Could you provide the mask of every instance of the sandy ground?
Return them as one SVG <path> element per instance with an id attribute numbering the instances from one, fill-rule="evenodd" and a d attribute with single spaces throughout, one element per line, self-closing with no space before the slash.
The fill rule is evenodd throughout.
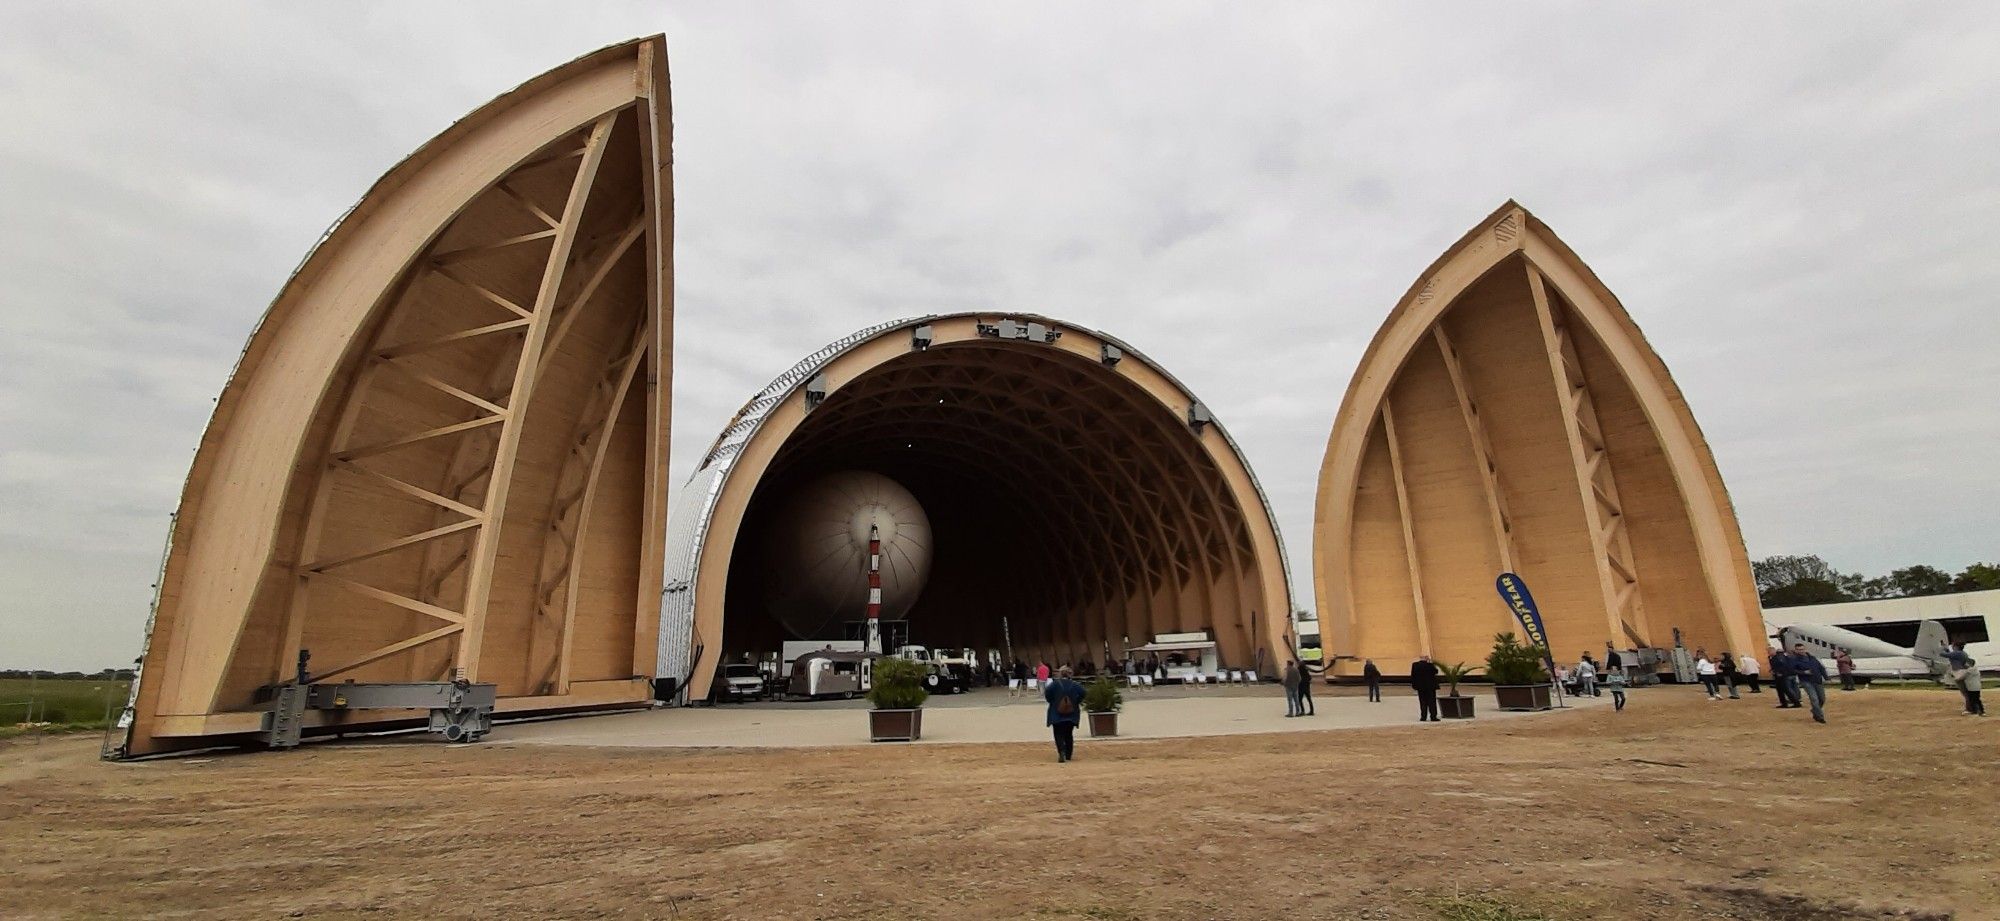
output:
<path id="1" fill-rule="evenodd" d="M 1651 689 L 1622 714 L 1600 707 L 1505 721 L 1079 745 L 1079 761 L 1059 766 L 1043 743 L 730 750 L 374 741 L 129 765 L 98 763 L 94 738 L 0 745 L 0 917 L 403 918 L 1371 918 L 1756 918 L 2000 917 L 1999 721 L 1959 717 L 1945 692 L 1834 694 L 1828 727 L 1771 707 L 1771 694 L 1716 704 L 1687 689 Z M 1465 914 L 1448 901 L 1474 892 L 1493 913 Z"/>

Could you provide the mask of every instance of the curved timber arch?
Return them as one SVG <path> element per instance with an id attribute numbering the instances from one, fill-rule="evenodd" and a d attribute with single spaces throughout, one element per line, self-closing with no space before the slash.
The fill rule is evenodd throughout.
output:
<path id="1" fill-rule="evenodd" d="M 1690 647 L 1761 652 L 1760 611 L 1737 521 L 1710 451 L 1677 387 L 1624 308 L 1574 253 L 1527 211 L 1509 201 L 1431 265 L 1393 310 L 1369 346 L 1342 400 L 1320 476 L 1315 520 L 1314 579 L 1323 620 L 1336 653 L 1396 671 L 1421 652 L 1449 661 L 1483 659 L 1495 632 L 1518 629 L 1493 587 L 1500 571 L 1521 573 L 1535 594 L 1559 661 L 1615 646 L 1670 646 L 1677 627 Z"/>
<path id="2" fill-rule="evenodd" d="M 1212 631 L 1226 664 L 1245 669 L 1289 644 L 1289 586 L 1279 538 L 1265 498 L 1236 446 L 1185 388 L 1121 341 L 1038 317 L 963 314 L 905 320 L 865 329 L 808 357 L 750 400 L 717 440 L 677 498 L 671 520 L 658 671 L 704 689 L 722 655 L 773 651 L 793 635 L 758 606 L 761 583 L 794 574 L 757 556 L 784 498 L 823 474 L 856 469 L 884 475 L 911 491 L 926 509 L 935 544 L 931 575 L 909 615 L 913 641 L 937 647 L 1012 648 L 1019 655 L 1066 661 L 1120 654 L 1162 633 Z"/>
<path id="3" fill-rule="evenodd" d="M 459 677 L 498 685 L 501 712 L 630 705 L 648 701 L 655 654 L 671 377 L 671 119 L 664 38 L 656 36 L 603 49 L 535 78 L 463 118 L 386 174 L 316 247 L 268 309 L 226 386 L 196 455 L 173 530 L 132 707 L 127 753 L 140 754 L 258 731 L 270 688 L 303 675 L 310 681 L 423 682 Z M 308 724 L 359 715 L 308 711 Z"/>

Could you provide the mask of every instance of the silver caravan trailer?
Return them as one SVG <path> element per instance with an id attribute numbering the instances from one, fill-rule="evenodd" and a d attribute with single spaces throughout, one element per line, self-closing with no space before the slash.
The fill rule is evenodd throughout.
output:
<path id="1" fill-rule="evenodd" d="M 852 699 L 868 691 L 872 685 L 872 664 L 878 655 L 870 653 L 832 652 L 821 650 L 802 655 L 793 661 L 786 696 L 797 698 L 820 699 L 835 697 Z"/>

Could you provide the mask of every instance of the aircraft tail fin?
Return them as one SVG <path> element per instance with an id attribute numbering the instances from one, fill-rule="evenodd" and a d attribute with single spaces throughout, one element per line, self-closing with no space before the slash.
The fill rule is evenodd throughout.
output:
<path id="1" fill-rule="evenodd" d="M 1940 622 L 1933 620 L 1925 620 L 1920 625 L 1912 652 L 1915 657 L 1926 662 L 1941 662 L 1948 648 L 1948 637 L 1946 631 Z"/>

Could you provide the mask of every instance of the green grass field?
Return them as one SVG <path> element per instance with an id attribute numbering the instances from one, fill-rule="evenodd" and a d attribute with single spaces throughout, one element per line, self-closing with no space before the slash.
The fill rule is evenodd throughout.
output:
<path id="1" fill-rule="evenodd" d="M 115 720 L 126 699 L 129 685 L 126 681 L 98 679 L 9 679 L 0 679 L 0 738 L 20 734 L 19 724 L 29 719 L 31 700 L 34 721 L 53 724 L 49 728 L 57 732 L 105 729 L 108 704 L 110 717 Z"/>

